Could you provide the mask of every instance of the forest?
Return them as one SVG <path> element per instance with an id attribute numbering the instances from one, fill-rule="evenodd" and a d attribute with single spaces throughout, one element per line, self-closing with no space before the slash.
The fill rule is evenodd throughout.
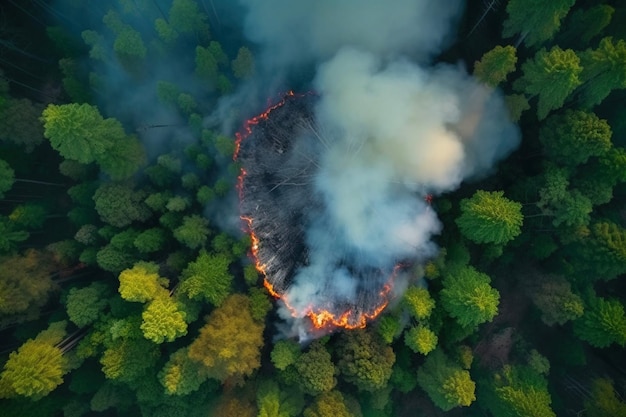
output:
<path id="1" fill-rule="evenodd" d="M 430 61 L 462 68 L 490 93 L 499 95 L 521 138 L 519 145 L 481 177 L 463 181 L 457 189 L 428 195 L 428 210 L 434 210 L 442 227 L 432 238 L 437 251 L 405 268 L 406 288 L 396 292 L 384 310 L 360 329 L 331 328 L 305 341 L 281 333 L 280 301 L 264 285 L 264 277 L 254 259 L 256 244 L 239 217 L 237 184 L 242 168 L 233 156 L 246 121 L 279 101 L 287 90 L 309 89 L 316 63 L 309 62 L 267 81 L 267 48 L 248 36 L 243 16 L 259 2 L 250 0 L 3 0 L 0 6 L 0 414 L 5 417 L 143 416 L 148 417 L 626 417 L 626 2 L 616 0 L 466 0 L 452 23 L 452 36 Z M 399 3 L 437 4 L 430 0 L 403 0 Z M 266 7 L 290 2 L 271 0 Z"/>

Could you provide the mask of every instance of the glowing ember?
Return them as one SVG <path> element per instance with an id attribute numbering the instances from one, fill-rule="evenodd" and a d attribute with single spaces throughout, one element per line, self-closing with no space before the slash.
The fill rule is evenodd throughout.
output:
<path id="1" fill-rule="evenodd" d="M 330 329 L 338 327 L 349 329 L 362 328 L 366 326 L 367 322 L 375 318 L 385 309 L 388 304 L 393 281 L 398 269 L 398 266 L 387 278 L 381 290 L 373 295 L 378 301 L 370 301 L 366 310 L 362 306 L 346 304 L 343 311 L 337 311 L 339 307 L 335 305 L 322 306 L 311 304 L 304 308 L 295 308 L 289 299 L 289 295 L 284 291 L 285 285 L 283 281 L 279 280 L 277 288 L 274 272 L 268 263 L 261 262 L 262 257 L 260 252 L 265 239 L 273 238 L 266 233 L 261 237 L 257 234 L 258 226 L 255 222 L 256 215 L 251 215 L 255 210 L 241 210 L 245 213 L 240 216 L 251 239 L 251 254 L 258 272 L 262 274 L 264 281 L 264 286 L 271 295 L 282 302 L 294 318 L 308 318 L 314 329 Z M 265 120 L 269 124 L 269 117 L 273 111 L 282 107 L 291 99 L 306 96 L 303 94 L 299 95 L 290 91 L 283 96 L 281 101 L 268 107 L 264 112 L 248 120 L 244 124 L 241 132 L 236 134 L 236 146 L 233 159 L 237 160 L 240 156 L 243 141 L 253 133 L 253 128 Z M 243 167 L 238 178 L 238 188 L 240 199 L 243 203 L 247 191 L 244 187 L 251 187 L 246 183 L 248 174 L 247 167 Z M 306 259 L 302 262 L 306 264 Z"/>

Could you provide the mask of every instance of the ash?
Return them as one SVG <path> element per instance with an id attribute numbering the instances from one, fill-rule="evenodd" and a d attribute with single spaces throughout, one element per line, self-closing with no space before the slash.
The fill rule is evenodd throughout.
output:
<path id="1" fill-rule="evenodd" d="M 361 256 L 350 251 L 327 251 L 324 247 L 337 248 L 332 242 L 341 239 L 334 232 L 331 225 L 319 227 L 328 221 L 323 197 L 315 188 L 315 178 L 320 168 L 320 160 L 329 145 L 329 139 L 314 121 L 315 95 L 286 97 L 285 102 L 252 128 L 250 135 L 241 141 L 238 159 L 246 173 L 241 184 L 240 211 L 242 218 L 249 218 L 251 231 L 259 240 L 256 256 L 258 264 L 262 266 L 267 280 L 279 295 L 288 294 L 285 302 L 294 306 L 290 313 L 297 317 L 303 317 L 310 312 L 327 311 L 337 316 L 345 315 L 349 326 L 358 323 L 384 300 L 383 288 L 392 274 L 392 269 L 364 263 Z M 341 288 L 337 284 L 342 281 L 341 276 L 351 276 L 352 289 Z M 312 230 L 326 230 L 328 235 L 311 237 Z M 308 286 L 306 282 L 293 283 L 296 276 L 313 280 Z M 317 245 L 321 239 L 331 244 Z"/>

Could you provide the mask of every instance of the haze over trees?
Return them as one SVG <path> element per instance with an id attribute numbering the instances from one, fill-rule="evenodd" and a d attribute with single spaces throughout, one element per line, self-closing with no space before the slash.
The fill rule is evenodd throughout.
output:
<path id="1" fill-rule="evenodd" d="M 463 65 L 488 92 L 504 95 L 511 119 L 518 122 L 523 136 L 520 148 L 486 175 L 463 183 L 459 190 L 429 197 L 429 206 L 440 218 L 443 232 L 435 238 L 436 253 L 419 265 L 402 265 L 390 305 L 364 329 L 337 331 L 301 344 L 294 338 L 276 338 L 281 314 L 249 257 L 252 240 L 237 230 L 235 140 L 228 134 L 256 111 L 255 103 L 224 106 L 267 69 L 256 44 L 247 41 L 241 22 L 216 0 L 112 0 L 100 2 L 3 2 L 0 47 L 0 414 L 4 417 L 42 416 L 337 417 L 479 416 L 490 417 L 618 417 L 626 415 L 626 293 L 626 140 L 626 3 L 612 0 L 535 0 L 469 1 L 457 28 L 457 41 L 436 60 Z M 311 74 L 303 62 L 300 84 Z"/>

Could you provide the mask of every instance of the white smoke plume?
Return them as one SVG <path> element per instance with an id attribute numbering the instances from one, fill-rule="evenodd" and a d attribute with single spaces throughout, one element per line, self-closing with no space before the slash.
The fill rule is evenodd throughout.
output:
<path id="1" fill-rule="evenodd" d="M 265 66 L 285 71 L 304 62 L 312 62 L 317 70 L 311 87 L 320 97 L 315 111 L 317 125 L 323 127 L 323 154 L 318 156 L 319 170 L 315 177 L 315 190 L 322 196 L 326 210 L 312 219 L 306 237 L 310 253 L 308 266 L 301 268 L 284 297 L 299 317 L 292 318 L 293 311 L 284 310 L 282 315 L 293 325 L 292 331 L 304 338 L 309 337 L 305 314 L 312 308 L 333 310 L 333 305 L 357 304 L 362 291 L 379 291 L 369 287 L 363 276 L 338 266 L 347 258 L 364 268 L 392 269 L 395 264 L 405 259 L 422 260 L 436 252 L 431 237 L 442 229 L 436 214 L 424 200 L 425 195 L 454 190 L 465 179 L 487 174 L 494 163 L 508 155 L 519 143 L 518 129 L 509 121 L 502 97 L 496 92 L 481 85 L 459 67 L 429 63 L 449 39 L 450 26 L 461 12 L 461 1 L 415 0 L 386 1 L 382 0 L 241 0 L 247 7 L 246 30 L 251 39 L 260 44 Z"/>

